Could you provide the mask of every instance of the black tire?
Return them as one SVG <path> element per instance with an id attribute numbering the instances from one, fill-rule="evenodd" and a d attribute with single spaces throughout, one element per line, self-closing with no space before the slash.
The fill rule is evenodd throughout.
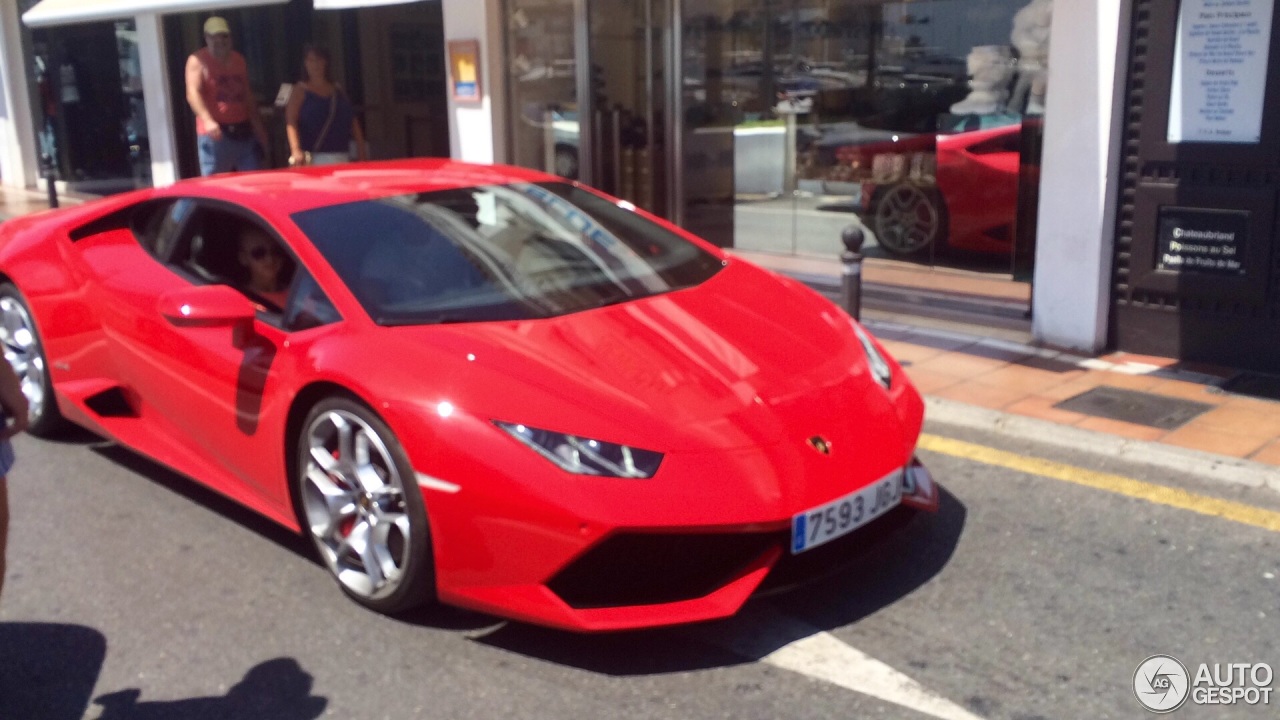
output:
<path id="1" fill-rule="evenodd" d="M 33 314 L 20 291 L 12 283 L 2 283 L 0 287 L 0 343 L 3 347 L 5 358 L 20 378 L 29 407 L 27 432 L 40 437 L 55 436 L 66 430 L 69 424 L 61 415 L 53 391 L 47 360 Z"/>
<path id="2" fill-rule="evenodd" d="M 435 600 L 435 580 L 432 547 L 425 506 L 409 459 L 389 427 L 367 406 L 346 396 L 333 396 L 320 401 L 310 410 L 295 442 L 296 462 L 293 481 L 303 535 L 310 539 L 321 561 L 348 596 L 366 607 L 384 614 L 399 614 Z M 357 452 L 353 452 L 362 435 L 368 444 L 369 465 L 386 484 L 387 492 L 370 492 L 354 481 Z M 342 425 L 350 428 L 349 462 L 343 461 Z M 384 553 L 374 549 L 379 532 L 386 532 Z M 330 454 L 326 470 L 311 449 Z M 367 537 L 366 552 L 362 553 L 348 543 L 360 543 Z M 334 509 L 335 501 L 352 510 L 347 515 Z"/>
<path id="3" fill-rule="evenodd" d="M 878 189 L 874 194 L 869 224 L 876 237 L 877 244 L 891 254 L 907 257 L 921 255 L 931 247 L 941 249 L 947 239 L 949 218 L 944 200 L 935 187 L 904 181 Z"/>

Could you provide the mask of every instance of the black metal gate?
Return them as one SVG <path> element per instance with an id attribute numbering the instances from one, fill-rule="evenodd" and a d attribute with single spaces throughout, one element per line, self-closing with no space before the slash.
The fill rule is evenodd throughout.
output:
<path id="1" fill-rule="evenodd" d="M 1117 349 L 1268 371 L 1280 371 L 1280 253 L 1275 252 L 1277 195 L 1280 188 L 1280 35 L 1274 16 L 1270 27 L 1261 29 L 1261 38 L 1271 40 L 1264 87 L 1244 88 L 1240 92 L 1266 92 L 1258 142 L 1171 142 L 1169 121 L 1180 8 L 1180 0 L 1134 0 L 1124 121 L 1122 179 L 1115 252 L 1111 342 Z M 1210 91 L 1204 108 L 1232 105 Z"/>

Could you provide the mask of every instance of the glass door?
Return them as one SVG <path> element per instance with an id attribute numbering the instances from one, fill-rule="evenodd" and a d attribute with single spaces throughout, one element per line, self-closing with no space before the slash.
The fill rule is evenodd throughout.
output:
<path id="1" fill-rule="evenodd" d="M 590 184 L 661 216 L 666 214 L 666 163 L 664 137 L 666 72 L 665 29 L 669 17 L 664 0 L 591 0 L 587 3 L 590 23 L 588 77 L 591 95 L 592 123 L 590 135 L 593 146 Z"/>
<path id="2" fill-rule="evenodd" d="M 508 0 L 506 8 L 508 73 L 511 105 L 509 129 L 513 164 L 545 171 L 570 179 L 581 179 L 582 146 L 579 117 L 578 82 L 579 48 L 575 28 L 580 0 Z"/>
<path id="3" fill-rule="evenodd" d="M 507 37 L 512 105 L 511 138 L 513 163 L 585 182 L 658 214 L 668 214 L 667 161 L 664 142 L 667 114 L 670 0 L 507 0 Z"/>

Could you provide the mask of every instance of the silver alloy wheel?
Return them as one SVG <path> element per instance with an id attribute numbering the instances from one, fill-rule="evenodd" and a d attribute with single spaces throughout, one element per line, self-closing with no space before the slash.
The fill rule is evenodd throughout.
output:
<path id="1" fill-rule="evenodd" d="M 0 297 L 0 343 L 3 347 L 4 356 L 20 379 L 23 393 L 26 397 L 29 407 L 28 417 L 33 422 L 40 418 L 44 408 L 46 375 L 45 362 L 30 315 L 20 301 L 13 297 Z"/>
<path id="2" fill-rule="evenodd" d="M 919 186 L 908 183 L 901 183 L 888 190 L 877 205 L 875 213 L 875 230 L 878 243 L 887 250 L 903 255 L 917 252 L 929 246 L 940 234 L 942 218 L 940 210 L 930 196 Z"/>
<path id="3" fill-rule="evenodd" d="M 308 529 L 330 571 L 353 595 L 372 600 L 380 600 L 394 593 L 402 582 L 411 546 L 411 523 L 405 503 L 405 486 L 397 465 L 383 440 L 371 426 L 355 414 L 342 410 L 330 410 L 316 417 L 306 429 L 303 438 L 307 445 L 309 459 L 303 471 L 302 498 Z"/>

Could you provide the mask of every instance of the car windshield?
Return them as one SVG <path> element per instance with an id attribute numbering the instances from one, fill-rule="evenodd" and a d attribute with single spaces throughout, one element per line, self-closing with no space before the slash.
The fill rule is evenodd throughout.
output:
<path id="1" fill-rule="evenodd" d="M 543 318 L 582 311 L 690 287 L 705 281 L 723 267 L 719 258 L 628 209 L 567 183 L 480 186 L 398 196 L 318 208 L 294 214 L 292 219 L 330 263 L 375 322 L 385 326 Z"/>

